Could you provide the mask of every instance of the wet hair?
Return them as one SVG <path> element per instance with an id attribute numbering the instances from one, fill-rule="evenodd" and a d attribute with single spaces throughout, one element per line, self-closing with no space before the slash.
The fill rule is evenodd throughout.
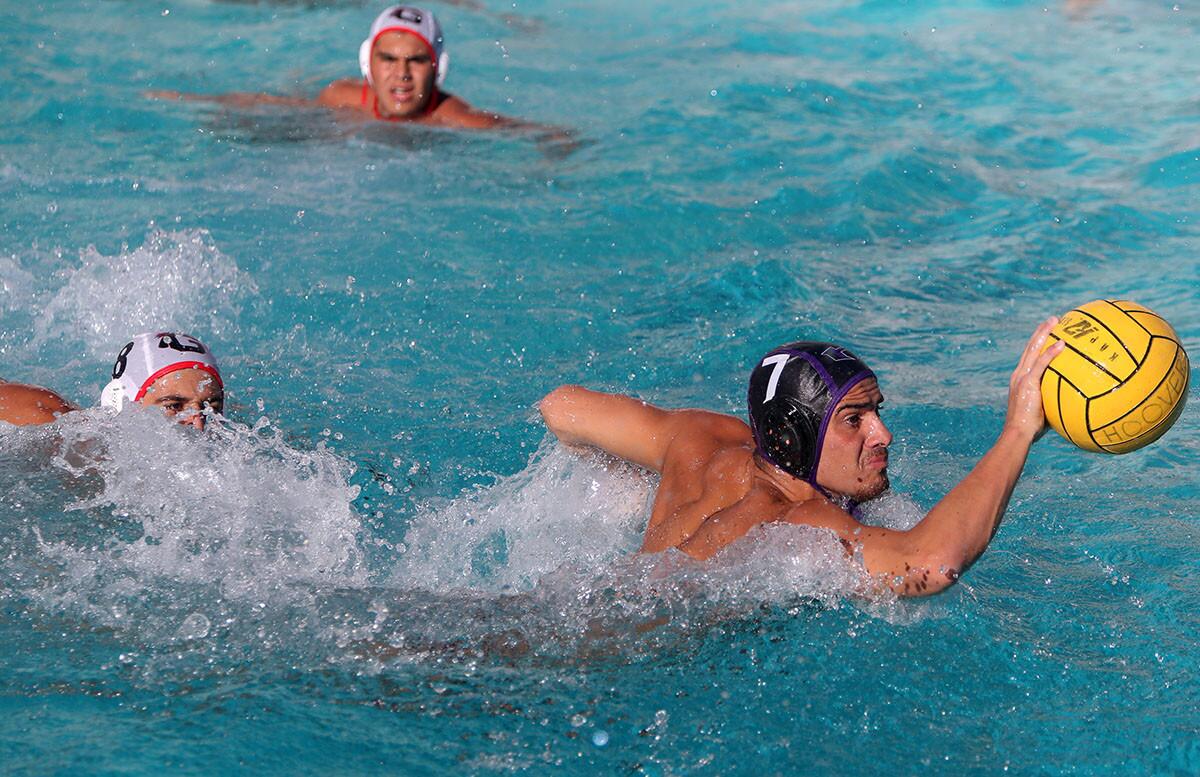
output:
<path id="1" fill-rule="evenodd" d="M 846 349 L 830 343 L 801 341 L 776 347 L 757 362 L 750 376 L 748 398 L 749 418 L 758 454 L 784 471 L 815 486 L 823 439 L 831 416 L 841 399 L 859 382 L 876 376 L 867 365 Z"/>

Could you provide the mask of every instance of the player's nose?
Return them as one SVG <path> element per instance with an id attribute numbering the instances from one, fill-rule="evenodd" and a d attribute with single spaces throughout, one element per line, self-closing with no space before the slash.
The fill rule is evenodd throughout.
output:
<path id="1" fill-rule="evenodd" d="M 192 427 L 202 431 L 205 427 L 205 418 L 202 412 L 195 411 L 185 414 L 181 414 L 178 422 L 183 425 Z"/>
<path id="2" fill-rule="evenodd" d="M 882 446 L 884 447 L 889 446 L 893 438 L 891 433 L 882 419 L 875 415 L 870 418 L 870 426 L 868 430 L 868 444 L 872 447 Z"/>

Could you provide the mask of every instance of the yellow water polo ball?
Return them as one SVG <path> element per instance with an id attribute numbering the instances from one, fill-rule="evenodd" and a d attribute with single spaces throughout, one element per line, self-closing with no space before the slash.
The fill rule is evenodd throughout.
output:
<path id="1" fill-rule="evenodd" d="M 1041 382 L 1044 411 L 1050 426 L 1066 439 L 1084 450 L 1118 454 L 1133 451 L 1154 442 L 1170 428 L 1184 409 L 1190 376 L 1189 359 L 1173 328 L 1163 318 L 1147 308 L 1126 300 L 1095 300 L 1064 314 L 1047 339 L 1046 349 L 1061 339 L 1067 347 L 1052 360 Z"/>

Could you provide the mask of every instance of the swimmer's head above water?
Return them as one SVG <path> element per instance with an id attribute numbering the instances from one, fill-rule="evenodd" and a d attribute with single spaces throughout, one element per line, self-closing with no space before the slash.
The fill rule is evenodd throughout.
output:
<path id="1" fill-rule="evenodd" d="M 823 342 L 796 342 L 777 347 L 761 358 L 751 374 L 748 395 L 749 418 L 758 456 L 796 478 L 804 480 L 823 492 L 861 501 L 875 497 L 887 488 L 887 447 L 892 438 L 877 414 L 882 398 L 875 374 L 867 365 L 843 347 Z"/>
<path id="2" fill-rule="evenodd" d="M 205 423 L 204 410 L 222 413 L 224 397 L 223 383 L 215 358 L 210 350 L 198 340 L 186 334 L 171 332 L 138 334 L 119 351 L 112 370 L 112 379 L 101 393 L 101 405 L 119 411 L 126 402 L 161 408 L 168 416 L 177 417 L 182 424 L 203 428 Z"/>
<path id="3" fill-rule="evenodd" d="M 387 8 L 375 20 L 359 51 L 359 64 L 365 83 L 364 97 L 368 89 L 374 94 L 376 115 L 381 118 L 397 119 L 418 116 L 434 110 L 440 98 L 438 90 L 444 81 L 448 65 L 448 56 L 444 49 L 444 37 L 439 23 L 431 12 L 412 6 L 398 5 Z"/>

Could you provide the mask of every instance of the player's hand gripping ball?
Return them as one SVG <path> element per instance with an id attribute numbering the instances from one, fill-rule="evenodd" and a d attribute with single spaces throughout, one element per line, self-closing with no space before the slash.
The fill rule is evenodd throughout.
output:
<path id="1" fill-rule="evenodd" d="M 1067 343 L 1065 350 L 1052 360 L 1042 379 L 1043 406 L 1049 425 L 1067 440 L 1086 450 L 1119 454 L 1133 451 L 1154 442 L 1170 428 L 1184 408 L 1190 376 L 1189 359 L 1172 326 L 1151 310 L 1126 300 L 1095 300 L 1065 313 L 1047 339 L 1045 349 L 1061 339 Z"/>

